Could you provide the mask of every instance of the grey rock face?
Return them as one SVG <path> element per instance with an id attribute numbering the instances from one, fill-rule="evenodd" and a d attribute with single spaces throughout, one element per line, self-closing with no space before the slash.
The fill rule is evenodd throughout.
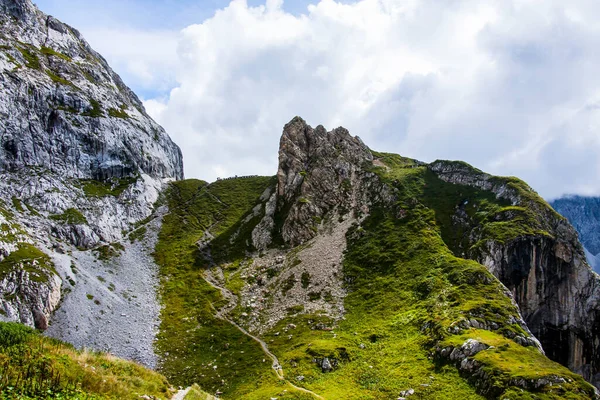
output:
<path id="1" fill-rule="evenodd" d="M 102 179 L 135 175 L 142 172 L 154 178 L 183 178 L 181 151 L 169 138 L 161 127 L 147 115 L 141 102 L 112 70 L 101 56 L 92 49 L 76 30 L 37 10 L 29 0 L 1 0 L 0 5 L 0 88 L 0 171 L 10 171 L 30 167 L 41 167 L 67 177 Z"/>
<path id="2" fill-rule="evenodd" d="M 16 269 L 0 280 L 0 293 L 2 293 L 2 297 L 0 297 L 0 309 L 4 313 L 4 317 L 9 320 L 14 320 L 41 330 L 47 330 L 50 316 L 57 306 L 61 297 L 61 279 L 57 276 L 49 273 L 48 280 L 40 281 L 32 279 L 31 274 L 24 270 Z"/>
<path id="3" fill-rule="evenodd" d="M 429 166 L 441 179 L 447 182 L 475 187 L 492 191 L 497 197 L 508 200 L 514 205 L 527 207 L 536 213 L 540 229 L 545 230 L 549 235 L 535 234 L 522 236 L 505 242 L 489 240 L 475 250 L 470 250 L 466 256 L 483 264 L 511 291 L 531 332 L 539 339 L 548 357 L 581 374 L 596 386 L 600 385 L 600 347 L 598 343 L 600 332 L 600 277 L 591 270 L 575 230 L 564 218 L 554 212 L 549 205 L 522 195 L 510 183 L 509 179 L 492 177 L 462 163 L 439 161 Z M 472 245 L 482 239 L 474 229 L 469 238 Z"/>
<path id="4" fill-rule="evenodd" d="M 30 19 L 35 12 L 35 8 L 30 1 L 22 0 L 3 0 L 0 3 L 0 7 L 4 8 L 8 14 L 20 19 L 25 20 Z"/>
<path id="5" fill-rule="evenodd" d="M 0 320 L 17 321 L 46 330 L 49 335 L 72 342 L 78 346 L 103 350 L 153 366 L 155 362 L 153 349 L 159 306 L 157 298 L 157 267 L 150 256 L 159 222 L 145 223 L 144 230 L 149 229 L 148 240 L 134 243 L 126 236 L 151 214 L 165 182 L 183 177 L 181 152 L 161 127 L 148 116 L 141 102 L 112 70 L 103 58 L 90 47 L 77 30 L 41 12 L 28 0 L 0 0 L 0 223 L 0 261 L 21 251 L 22 260 L 14 263 L 14 269 L 0 280 Z M 36 260 L 25 253 L 31 246 L 48 255 L 47 280 L 37 278 L 28 271 Z"/>

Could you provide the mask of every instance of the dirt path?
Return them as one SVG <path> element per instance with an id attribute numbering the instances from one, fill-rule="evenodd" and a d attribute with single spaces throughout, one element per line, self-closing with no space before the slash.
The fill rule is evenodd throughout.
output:
<path id="1" fill-rule="evenodd" d="M 197 398 L 198 392 L 196 389 L 200 389 L 195 385 L 189 387 L 185 389 L 180 390 L 170 399 L 173 400 L 184 400 L 190 391 L 194 391 L 191 393 L 196 396 L 193 398 Z M 201 393 L 205 395 L 205 400 L 219 400 L 218 398 L 209 394 L 203 392 Z"/>
<path id="2" fill-rule="evenodd" d="M 191 389 L 191 387 L 188 387 L 188 388 L 181 390 L 180 390 L 173 396 L 171 400 L 183 400 Z"/>
<path id="3" fill-rule="evenodd" d="M 295 385 L 285 378 L 283 369 L 278 359 L 269 349 L 266 343 L 261 339 L 251 334 L 232 320 L 227 317 L 227 313 L 232 310 L 237 306 L 237 297 L 227 289 L 221 286 L 214 274 L 212 270 L 208 270 L 205 276 L 205 280 L 214 288 L 220 291 L 225 299 L 228 301 L 228 304 L 220 310 L 217 310 L 213 307 L 216 317 L 229 323 L 237 328 L 238 330 L 258 343 L 265 354 L 267 356 L 272 360 L 272 368 L 278 378 L 279 379 L 284 381 L 294 389 L 311 395 L 320 400 L 325 400 L 323 397 L 307 389 Z M 216 266 L 212 268 L 215 269 L 222 275 L 222 270 Z"/>

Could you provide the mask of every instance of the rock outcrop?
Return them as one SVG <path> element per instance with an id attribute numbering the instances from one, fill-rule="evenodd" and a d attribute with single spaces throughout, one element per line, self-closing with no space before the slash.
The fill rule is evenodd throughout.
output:
<path id="1" fill-rule="evenodd" d="M 42 330 L 48 329 L 49 320 L 52 313 L 56 308 L 61 298 L 61 280 L 56 274 L 50 274 L 43 280 L 33 279 L 30 273 L 21 269 L 16 269 L 0 280 L 0 291 L 3 295 L 0 298 L 0 309 L 4 314 L 5 319 L 18 321 L 26 325 Z"/>
<path id="2" fill-rule="evenodd" d="M 316 227 L 325 216 L 331 212 L 342 216 L 351 214 L 358 217 L 368 214 L 370 205 L 379 202 L 392 202 L 393 195 L 368 168 L 372 163 L 373 157 L 369 148 L 357 137 L 352 137 L 347 130 L 341 127 L 328 132 L 320 125 L 313 129 L 301 117 L 294 117 L 284 128 L 280 143 L 277 189 L 271 196 L 267 204 L 265 216 L 253 234 L 256 248 L 264 248 L 274 240 L 293 246 L 301 244 L 314 237 L 317 231 Z"/>
<path id="3" fill-rule="evenodd" d="M 481 172 L 463 163 L 438 161 L 428 166 L 441 179 L 450 183 L 469 186 L 493 192 L 497 198 L 505 200 L 514 206 L 526 208 L 534 213 L 537 232 L 522 234 L 508 240 L 501 240 L 484 237 L 477 227 L 466 227 L 470 245 L 466 255 L 486 266 L 512 293 L 528 326 L 541 343 L 548 357 L 581 374 L 596 386 L 600 386 L 600 346 L 598 339 L 600 332 L 600 277 L 590 269 L 575 229 L 540 198 L 524 183 L 512 178 L 497 178 Z M 458 217 L 453 221 L 462 221 Z"/>
<path id="4" fill-rule="evenodd" d="M 483 351 L 490 349 L 490 346 L 473 339 L 469 339 L 460 346 L 451 346 L 437 349 L 435 356 L 442 360 L 448 360 L 456 365 L 460 372 L 464 375 L 479 388 L 480 393 L 489 398 L 496 398 L 502 394 L 501 386 L 498 385 L 493 374 L 486 370 L 485 365 L 473 357 Z M 558 376 L 546 376 L 548 377 L 526 379 L 522 378 L 510 380 L 510 385 L 525 390 L 535 392 L 550 387 L 555 386 L 559 387 L 567 382 L 565 378 Z"/>

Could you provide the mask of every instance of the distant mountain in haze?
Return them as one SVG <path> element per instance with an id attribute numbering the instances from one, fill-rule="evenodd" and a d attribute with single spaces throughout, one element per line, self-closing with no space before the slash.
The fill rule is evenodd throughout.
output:
<path id="1" fill-rule="evenodd" d="M 585 249 L 586 255 L 590 264 L 596 272 L 600 272 L 600 197 L 595 197 L 575 196 L 573 195 L 554 200 L 551 204 L 553 208 L 568 219 L 575 228 L 579 234 L 579 238 Z"/>

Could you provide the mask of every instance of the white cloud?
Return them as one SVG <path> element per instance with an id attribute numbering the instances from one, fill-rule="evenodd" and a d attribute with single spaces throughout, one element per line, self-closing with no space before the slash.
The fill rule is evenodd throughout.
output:
<path id="1" fill-rule="evenodd" d="M 179 33 L 167 30 L 146 31 L 132 28 L 89 28 L 84 31 L 85 37 L 93 48 L 105 57 L 113 69 L 119 72 L 122 77 L 128 84 L 144 91 L 149 91 L 153 93 L 169 91 L 176 83 L 176 70 L 180 62 L 178 58 L 177 49 Z"/>
<path id="2" fill-rule="evenodd" d="M 147 60 L 147 70 L 135 68 L 135 58 L 123 54 L 135 76 L 173 71 L 177 82 L 169 97 L 146 102 L 149 111 L 183 148 L 187 176 L 211 180 L 222 175 L 275 174 L 278 141 L 283 125 L 297 114 L 313 125 L 322 124 L 329 129 L 343 125 L 374 148 L 428 161 L 438 158 L 463 159 L 491 173 L 521 176 L 548 198 L 568 192 L 600 193 L 600 107 L 600 77 L 598 73 L 600 36 L 600 4 L 586 0 L 564 1 L 505 0 L 440 2 L 432 0 L 362 0 L 352 4 L 321 0 L 298 17 L 284 12 L 281 0 L 268 0 L 263 7 L 248 7 L 244 0 L 235 0 L 211 18 L 182 30 L 176 55 L 169 54 L 166 41 L 156 50 L 169 56 L 167 65 L 158 58 Z"/>

